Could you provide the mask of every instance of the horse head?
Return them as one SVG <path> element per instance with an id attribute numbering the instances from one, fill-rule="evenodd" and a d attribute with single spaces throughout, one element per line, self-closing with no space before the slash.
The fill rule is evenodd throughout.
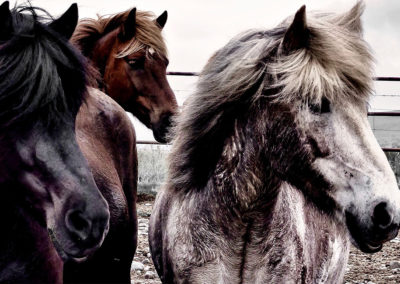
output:
<path id="1" fill-rule="evenodd" d="M 126 110 L 134 115 L 144 124 L 151 129 L 156 140 L 163 143 L 167 141 L 166 135 L 171 123 L 171 117 L 177 112 L 177 104 L 175 96 L 166 78 L 166 70 L 168 63 L 166 48 L 161 33 L 167 19 L 166 11 L 157 18 L 153 20 L 150 13 L 134 9 L 116 15 L 109 19 L 105 18 L 90 22 L 82 21 L 82 26 L 78 26 L 78 30 L 75 41 L 82 45 L 83 39 L 80 43 L 79 38 L 85 30 L 85 25 L 94 24 L 102 26 L 98 30 L 102 35 L 95 43 L 92 50 L 87 54 L 99 69 L 103 78 L 104 90 Z M 82 49 L 85 55 L 85 48 Z"/>
<path id="2" fill-rule="evenodd" d="M 400 223 L 400 192 L 393 172 L 382 150 L 376 140 L 367 119 L 367 105 L 372 84 L 371 57 L 368 46 L 361 37 L 362 30 L 360 17 L 364 6 L 360 3 L 343 15 L 314 15 L 308 24 L 304 5 L 289 23 L 277 52 L 277 62 L 270 66 L 279 80 L 272 86 L 280 92 L 276 99 L 284 105 L 282 117 L 290 116 L 293 121 L 291 137 L 296 137 L 298 150 L 287 154 L 292 157 L 292 164 L 281 173 L 286 179 L 304 189 L 307 196 L 323 209 L 332 213 L 346 224 L 355 245 L 365 252 L 374 252 L 380 250 L 383 243 L 396 237 Z"/>
<path id="3" fill-rule="evenodd" d="M 254 198 L 258 200 L 260 194 L 267 194 L 268 198 L 275 196 L 283 183 L 288 183 L 302 192 L 308 201 L 348 229 L 355 245 L 365 252 L 373 252 L 379 250 L 384 242 L 396 237 L 400 222 L 400 193 L 395 177 L 383 152 L 376 140 L 367 119 L 367 106 L 372 84 L 372 57 L 368 46 L 362 38 L 360 19 L 364 6 L 360 3 L 344 15 L 312 13 L 306 15 L 305 5 L 296 14 L 273 29 L 250 30 L 238 35 L 213 55 L 203 70 L 195 94 L 188 99 L 177 124 L 170 171 L 170 181 L 177 190 L 203 189 L 216 172 L 216 166 L 231 158 L 236 164 L 245 146 L 252 147 L 250 152 L 257 164 L 265 173 L 264 192 L 254 191 Z M 234 146 L 230 146 L 227 137 L 233 137 Z"/>
<path id="4" fill-rule="evenodd" d="M 2 151 L 0 155 L 0 183 L 8 189 L 7 195 L 9 200 L 14 200 L 22 213 L 33 217 L 49 235 L 55 248 L 63 260 L 82 258 L 93 252 L 100 246 L 108 230 L 109 222 L 109 212 L 107 203 L 97 188 L 87 162 L 78 146 L 75 135 L 75 119 L 86 92 L 86 60 L 67 42 L 75 28 L 78 18 L 77 4 L 73 4 L 61 17 L 47 24 L 43 23 L 35 8 L 27 7 L 9 9 L 9 2 L 4 2 L 0 7 L 0 130 L 0 147 Z"/>

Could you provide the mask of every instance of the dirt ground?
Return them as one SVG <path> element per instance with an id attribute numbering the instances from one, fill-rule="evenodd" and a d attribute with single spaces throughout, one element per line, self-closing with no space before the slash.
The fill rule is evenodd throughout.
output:
<path id="1" fill-rule="evenodd" d="M 373 254 L 365 254 L 352 247 L 344 281 L 347 284 L 353 283 L 384 284 L 400 283 L 400 239 L 399 237 L 386 244 L 380 253 Z M 142 197 L 138 203 L 139 233 L 139 242 L 132 268 L 131 275 L 132 283 L 137 284 L 150 284 L 161 283 L 155 270 L 150 255 L 147 237 L 148 227 L 148 223 L 154 200 L 149 197 L 144 198 Z"/>

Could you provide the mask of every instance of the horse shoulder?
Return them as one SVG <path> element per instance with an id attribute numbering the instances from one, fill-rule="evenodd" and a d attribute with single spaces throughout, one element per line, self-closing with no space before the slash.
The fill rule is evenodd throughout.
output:
<path id="1" fill-rule="evenodd" d="M 89 135 L 97 139 L 100 139 L 107 149 L 106 149 L 113 157 L 116 163 L 116 166 L 128 166 L 131 168 L 136 165 L 128 165 L 136 161 L 136 137 L 133 125 L 124 110 L 111 98 L 99 90 L 91 88 L 85 104 L 80 110 L 77 120 L 77 127 L 80 132 L 85 132 L 87 137 Z"/>
<path id="2" fill-rule="evenodd" d="M 170 205 L 169 196 L 167 193 L 167 188 L 163 188 L 157 195 L 155 203 L 153 208 L 153 212 L 150 218 L 149 231 L 149 238 L 150 250 L 153 262 L 157 272 L 161 279 L 165 283 L 173 283 L 174 277 L 172 268 L 172 264 L 169 258 L 168 253 L 166 250 L 166 244 L 169 242 L 165 239 L 169 236 L 166 231 L 166 227 L 168 220 L 168 213 Z"/>
<path id="3" fill-rule="evenodd" d="M 223 283 L 220 281 L 225 281 L 225 283 L 237 283 L 238 268 L 240 268 L 240 261 L 233 255 L 237 250 L 235 244 L 233 249 L 228 248 L 231 244 L 236 243 L 237 239 L 226 242 L 219 237 L 222 233 L 215 225 L 212 214 L 208 209 L 203 210 L 208 200 L 202 200 L 198 195 L 192 196 L 178 194 L 168 185 L 158 193 L 151 217 L 149 229 L 149 241 L 153 262 L 160 277 L 163 283 Z M 207 230 L 212 227 L 216 229 L 214 233 L 209 235 Z M 219 248 L 216 244 L 223 242 L 224 248 Z"/>
<path id="4" fill-rule="evenodd" d="M 77 117 L 76 126 L 76 130 L 78 142 L 92 170 L 96 183 L 107 200 L 112 200 L 119 196 L 118 200 L 123 204 L 127 202 L 131 219 L 136 219 L 136 209 L 135 205 L 136 200 L 137 178 L 137 167 L 136 136 L 133 126 L 125 112 L 115 101 L 99 90 L 90 87 L 86 101 L 82 106 Z"/>

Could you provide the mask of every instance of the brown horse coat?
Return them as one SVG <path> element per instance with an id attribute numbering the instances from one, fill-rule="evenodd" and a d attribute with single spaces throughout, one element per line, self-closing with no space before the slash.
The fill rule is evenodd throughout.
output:
<path id="1" fill-rule="evenodd" d="M 131 123 L 124 110 L 108 96 L 96 89 L 91 89 L 85 103 L 81 107 L 77 117 L 76 126 L 76 136 L 80 147 L 89 164 L 97 186 L 108 203 L 110 212 L 110 230 L 101 248 L 97 251 L 87 261 L 80 263 L 74 263 L 70 262 L 65 264 L 64 276 L 65 282 L 91 282 L 95 283 L 104 282 L 110 282 L 114 283 L 121 282 L 130 283 L 130 267 L 136 247 L 137 237 L 136 197 L 137 183 L 137 164 L 136 141 L 135 133 Z"/>
<path id="2" fill-rule="evenodd" d="M 166 46 L 161 33 L 167 19 L 167 11 L 156 18 L 153 13 L 138 10 L 134 8 L 111 16 L 101 16 L 97 19 L 85 19 L 81 20 L 71 39 L 74 44 L 78 46 L 84 55 L 88 57 L 99 72 L 101 76 L 98 87 L 111 97 L 127 111 L 132 113 L 145 125 L 152 130 L 156 140 L 162 143 L 167 142 L 167 133 L 169 129 L 172 115 L 176 113 L 178 107 L 175 96 L 169 85 L 166 75 L 166 70 L 168 63 Z"/>

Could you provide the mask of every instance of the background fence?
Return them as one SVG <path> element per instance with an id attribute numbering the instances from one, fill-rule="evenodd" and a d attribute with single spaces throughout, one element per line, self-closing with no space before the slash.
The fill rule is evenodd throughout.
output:
<path id="1" fill-rule="evenodd" d="M 138 140 L 139 180 L 139 193 L 155 194 L 162 184 L 166 176 L 166 162 L 170 148 L 170 146 L 153 141 Z M 369 121 L 378 141 L 382 147 L 396 176 L 398 183 L 400 187 L 400 111 L 373 111 L 368 113 Z M 198 76 L 197 72 L 168 72 L 167 75 L 174 76 Z M 373 80 L 387 82 L 400 82 L 400 77 L 377 77 Z M 398 91 L 400 98 L 400 87 Z M 400 105 L 396 106 L 400 109 Z"/>

